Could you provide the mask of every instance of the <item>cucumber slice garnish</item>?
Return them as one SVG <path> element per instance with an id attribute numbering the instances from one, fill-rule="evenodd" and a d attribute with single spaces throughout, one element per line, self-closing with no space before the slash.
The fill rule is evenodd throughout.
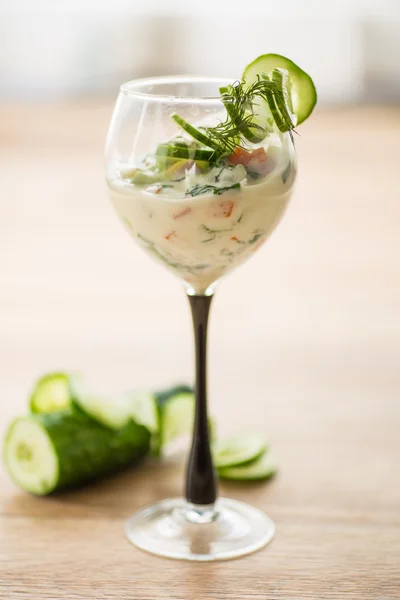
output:
<path id="1" fill-rule="evenodd" d="M 270 78 L 267 74 L 262 74 L 261 77 L 264 81 L 270 82 L 272 81 L 275 85 L 274 91 L 267 92 L 267 101 L 276 125 L 280 131 L 285 132 L 294 129 L 297 122 L 297 116 L 292 112 L 291 105 L 291 98 L 289 101 L 289 82 L 288 71 L 281 69 L 274 69 Z"/>
<path id="2" fill-rule="evenodd" d="M 292 111 L 291 86 L 288 71 L 284 69 L 277 68 L 272 71 L 272 80 L 277 85 L 280 92 L 276 97 L 279 110 L 285 122 L 286 130 L 290 130 L 294 128 L 297 123 L 297 116 Z"/>
<path id="3" fill-rule="evenodd" d="M 185 147 L 181 146 L 177 146 L 170 144 L 160 144 L 157 148 L 156 152 L 156 156 L 168 157 L 172 158 L 181 159 L 185 159 L 205 161 L 210 161 L 216 158 L 216 153 L 214 150 L 204 149 L 189 146 Z"/>
<path id="4" fill-rule="evenodd" d="M 206 146 L 215 150 L 219 150 L 219 147 L 211 138 L 201 131 L 189 123 L 184 119 L 176 113 L 172 115 L 172 119 L 189 135 L 194 139 L 198 141 L 202 144 Z"/>
<path id="5" fill-rule="evenodd" d="M 214 464 L 217 469 L 245 464 L 256 459 L 266 451 L 268 445 L 265 439 L 262 435 L 254 434 L 242 434 L 233 436 L 217 441 L 213 448 L 213 456 Z"/>
<path id="6" fill-rule="evenodd" d="M 291 98 L 293 105 L 293 111 L 297 116 L 297 124 L 301 123 L 309 117 L 317 101 L 317 94 L 315 86 L 310 76 L 288 58 L 277 54 L 266 54 L 259 57 L 247 66 L 242 77 L 246 82 L 246 84 L 252 84 L 263 74 L 271 75 L 274 69 L 278 68 L 287 70 L 291 83 Z"/>
<path id="7" fill-rule="evenodd" d="M 282 116 L 278 106 L 278 102 L 277 95 L 270 92 L 267 95 L 267 100 L 269 108 L 276 125 L 280 131 L 284 132 L 288 130 L 284 117 Z M 262 78 L 267 81 L 270 81 L 269 76 L 264 74 L 263 73 Z"/>
<path id="8" fill-rule="evenodd" d="M 218 475 L 221 479 L 225 479 L 237 481 L 256 481 L 268 479 L 277 473 L 277 466 L 275 461 L 270 452 L 266 451 L 253 461 L 244 465 L 235 466 L 220 468 L 218 470 Z"/>
<path id="9" fill-rule="evenodd" d="M 72 408 L 74 398 L 76 394 L 76 387 L 79 381 L 79 377 L 73 374 L 58 372 L 56 373 L 50 373 L 40 378 L 35 385 L 29 401 L 29 408 L 32 413 L 47 413 Z"/>

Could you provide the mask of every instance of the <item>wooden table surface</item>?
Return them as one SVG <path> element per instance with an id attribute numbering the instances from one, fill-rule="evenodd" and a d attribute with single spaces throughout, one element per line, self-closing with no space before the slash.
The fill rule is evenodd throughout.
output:
<path id="1" fill-rule="evenodd" d="M 196 564 L 168 561 L 145 554 L 127 543 L 122 530 L 125 517 L 143 505 L 182 492 L 183 456 L 155 466 L 144 466 L 84 489 L 44 499 L 34 498 L 16 489 L 2 468 L 0 475 L 0 598 L 6 600 L 155 600 L 398 600 L 400 596 L 400 232 L 400 109 L 358 108 L 319 112 L 302 130 L 298 142 L 300 169 L 297 190 L 287 215 L 267 246 L 222 284 L 213 303 L 210 338 L 210 393 L 212 409 L 221 433 L 255 429 L 267 433 L 280 465 L 279 477 L 265 485 L 221 485 L 222 493 L 265 509 L 277 524 L 277 535 L 269 547 L 242 560 L 210 564 Z M 188 305 L 179 282 L 153 262 L 126 237 L 107 200 L 102 173 L 102 148 L 112 104 L 91 102 L 60 106 L 0 106 L 0 422 L 3 430 L 10 418 L 26 410 L 27 393 L 35 377 L 52 369 L 79 369 L 104 389 L 162 385 L 193 378 L 192 336 Z"/>

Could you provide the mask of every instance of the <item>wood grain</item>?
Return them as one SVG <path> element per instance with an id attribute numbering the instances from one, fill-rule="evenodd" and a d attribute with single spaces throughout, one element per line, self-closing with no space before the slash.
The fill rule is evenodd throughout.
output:
<path id="1" fill-rule="evenodd" d="M 264 508 L 277 523 L 277 536 L 268 549 L 233 562 L 198 565 L 167 561 L 139 552 L 123 538 L 122 521 L 139 506 L 182 491 L 183 457 L 174 457 L 160 465 L 147 465 L 84 489 L 45 499 L 32 498 L 16 489 L 3 469 L 0 474 L 0 600 L 128 600 L 400 600 L 400 402 L 400 212 L 399 165 L 400 109 L 359 108 L 321 112 L 302 128 L 298 142 L 300 169 L 297 191 L 287 215 L 265 249 L 223 283 L 216 296 L 211 317 L 210 348 L 210 388 L 212 409 L 221 433 L 257 428 L 268 435 L 280 465 L 280 475 L 267 485 L 222 485 L 222 493 Z M 179 283 L 132 244 L 111 212 L 103 183 L 102 146 L 112 106 L 88 103 L 53 106 L 0 106 L 0 421 L 3 429 L 11 417 L 25 410 L 27 393 L 36 375 L 55 368 L 80 369 L 106 390 L 191 380 L 193 356 L 189 309 Z"/>

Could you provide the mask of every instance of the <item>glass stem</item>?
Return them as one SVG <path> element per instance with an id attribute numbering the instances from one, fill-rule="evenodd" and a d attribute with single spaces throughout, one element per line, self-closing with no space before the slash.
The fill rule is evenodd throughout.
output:
<path id="1" fill-rule="evenodd" d="M 189 295 L 194 329 L 196 376 L 196 401 L 195 416 L 192 445 L 187 468 L 186 487 L 186 500 L 193 505 L 213 505 L 217 496 L 217 484 L 210 446 L 210 439 L 207 409 L 207 366 L 206 362 L 207 344 L 207 329 L 209 310 L 213 295 Z"/>

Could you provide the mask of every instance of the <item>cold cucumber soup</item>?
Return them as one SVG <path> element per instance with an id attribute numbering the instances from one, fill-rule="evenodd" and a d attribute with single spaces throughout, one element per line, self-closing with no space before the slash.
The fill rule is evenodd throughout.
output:
<path id="1" fill-rule="evenodd" d="M 291 84 L 299 73 L 287 62 L 288 69 L 267 66 L 276 62 L 276 55 L 266 55 L 247 68 L 241 80 L 220 89 L 222 107 L 226 113 L 212 124 L 189 123 L 178 114 L 171 115 L 177 126 L 177 134 L 169 140 L 161 140 L 157 147 L 134 164 L 119 164 L 107 177 L 111 200 L 121 220 L 133 238 L 155 259 L 163 263 L 190 286 L 197 294 L 201 294 L 215 282 L 245 260 L 264 243 L 282 218 L 291 195 L 296 175 L 296 163 L 293 130 L 299 117 L 293 109 L 297 96 Z M 312 87 L 306 106 L 309 114 L 313 108 Z M 296 107 L 299 114 L 304 106 L 304 102 Z M 305 95 L 303 77 L 302 100 Z"/>
<path id="2" fill-rule="evenodd" d="M 184 160 L 170 168 L 172 176 L 151 184 L 136 184 L 129 182 L 132 172 L 125 166 L 109 182 L 111 199 L 118 214 L 131 235 L 155 258 L 165 264 L 200 293 L 251 255 L 268 237 L 282 218 L 291 194 L 296 170 L 293 146 L 290 138 L 277 138 L 269 145 L 260 147 L 250 152 L 237 152 L 231 158 L 203 173 L 194 161 Z"/>

